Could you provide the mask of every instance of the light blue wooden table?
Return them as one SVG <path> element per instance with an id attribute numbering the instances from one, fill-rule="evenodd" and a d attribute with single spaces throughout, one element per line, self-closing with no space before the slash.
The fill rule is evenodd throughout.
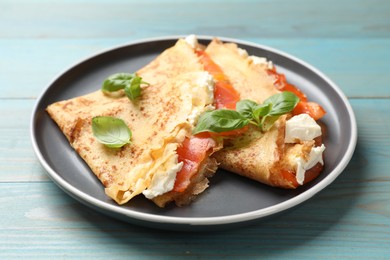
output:
<path id="1" fill-rule="evenodd" d="M 383 0 L 273 1 L 214 0 L 178 1 L 139 0 L 135 1 L 117 0 L 51 0 L 0 0 L 0 246 L 0 259 L 18 258 L 27 259 L 31 257 L 52 259 L 83 258 L 131 258 L 136 259 L 160 257 L 171 258 L 194 257 L 317 259 L 390 259 L 390 9 L 390 1 Z M 303 205 L 279 216 L 249 227 L 221 232 L 197 233 L 166 232 L 135 226 L 112 219 L 83 206 L 68 196 L 49 179 L 33 153 L 29 135 L 29 123 L 32 109 L 38 96 L 55 76 L 76 62 L 103 49 L 145 38 L 190 33 L 230 37 L 270 46 L 292 54 L 315 66 L 336 82 L 347 96 L 356 114 L 359 134 L 357 148 L 350 164 L 334 183 Z"/>

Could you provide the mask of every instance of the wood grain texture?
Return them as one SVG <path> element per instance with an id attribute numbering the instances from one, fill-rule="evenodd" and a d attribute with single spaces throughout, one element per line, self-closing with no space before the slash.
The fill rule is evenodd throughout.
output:
<path id="1" fill-rule="evenodd" d="M 359 1 L 350 0 L 310 1 L 303 0 L 291 1 L 286 0 L 234 1 L 198 1 L 165 1 L 149 0 L 139 1 L 135 0 L 129 1 L 49 1 L 45 0 L 35 1 L 24 1 L 2 0 L 0 8 L 0 16 L 2 20 L 0 24 L 0 38 L 75 38 L 128 37 L 143 38 L 151 35 L 158 36 L 175 33 L 184 34 L 190 32 L 201 34 L 220 35 L 238 38 L 249 37 L 259 37 L 268 38 L 283 37 L 294 38 L 299 37 L 332 38 L 388 37 L 390 29 L 390 22 L 388 18 L 390 11 L 390 2 L 381 0 Z"/>
<path id="2" fill-rule="evenodd" d="M 29 131 L 29 125 L 31 113 L 35 100 L 30 100 L 6 99 L 4 100 L 0 100 L 0 114 L 1 118 L 0 123 L 0 182 L 16 182 L 47 181 L 48 179 L 37 160 L 32 148 Z"/>
<path id="3" fill-rule="evenodd" d="M 240 39 L 275 48 L 295 56 L 317 68 L 333 80 L 347 96 L 359 98 L 364 97 L 390 97 L 390 89 L 388 85 L 390 78 L 388 62 L 390 58 L 390 39 L 365 39 L 361 40 L 351 39 L 265 39 L 248 37 Z M 137 40 L 130 38 L 67 40 L 0 40 L 0 52 L 8 50 L 0 56 L 0 71 L 7 71 L 0 78 L 0 98 L 36 98 L 49 84 L 54 78 L 70 67 L 84 59 L 101 51 Z M 19 90 L 23 87 L 23 91 Z"/>
<path id="4" fill-rule="evenodd" d="M 365 181 L 363 176 L 353 178 L 357 183 L 346 177 L 354 172 L 348 169 L 334 184 L 301 207 L 255 226 L 222 232 L 188 234 L 190 233 L 161 232 L 129 225 L 109 218 L 87 209 L 66 195 L 52 183 L 39 183 L 1 184 L 2 205 L 13 208 L 13 216 L 2 216 L 3 227 L 0 231 L 0 256 L 16 256 L 27 257 L 37 255 L 44 257 L 96 257 L 133 258 L 159 256 L 171 257 L 175 256 L 218 257 L 273 257 L 289 259 L 296 257 L 316 258 L 320 256 L 326 259 L 333 258 L 347 258 L 353 254 L 365 259 L 380 256 L 386 256 L 389 252 L 388 244 L 390 237 L 388 230 L 389 211 L 382 209 L 388 205 L 387 192 L 379 181 L 374 185 Z M 350 185 L 356 186 L 351 193 Z M 27 190 L 30 196 L 24 195 Z M 16 250 L 25 247 L 23 251 Z"/>
<path id="5" fill-rule="evenodd" d="M 281 0 L 191 0 L 187 1 L 167 0 L 1 0 L 0 6 L 0 259 L 32 258 L 43 259 L 100 259 L 203 258 L 328 259 L 388 259 L 390 254 L 390 120 L 390 89 L 388 85 L 390 81 L 390 0 L 339 0 L 319 1 L 299 0 L 295 1 Z M 358 127 L 358 143 L 352 160 L 336 181 L 309 201 L 290 211 L 252 226 L 223 232 L 204 233 L 164 232 L 131 225 L 107 217 L 86 207 L 69 197 L 49 179 L 37 160 L 32 149 L 29 133 L 29 121 L 36 99 L 54 77 L 81 59 L 111 47 L 146 38 L 171 35 L 186 35 L 191 33 L 235 38 L 269 46 L 294 55 L 313 65 L 330 77 L 348 97 L 356 115 Z"/>

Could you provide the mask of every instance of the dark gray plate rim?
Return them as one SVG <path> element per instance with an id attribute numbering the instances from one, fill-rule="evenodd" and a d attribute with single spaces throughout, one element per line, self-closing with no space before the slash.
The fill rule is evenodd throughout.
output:
<path id="1" fill-rule="evenodd" d="M 105 67 L 112 71 L 125 66 L 134 70 L 143 66 L 165 48 L 173 45 L 177 39 L 185 36 L 168 36 L 141 40 L 108 49 L 84 59 L 62 72 L 49 84 L 38 98 L 31 117 L 30 132 L 33 148 L 40 163 L 54 182 L 68 194 L 84 204 L 100 212 L 131 223 L 152 227 L 181 230 L 197 230 L 246 224 L 268 218 L 292 208 L 306 201 L 332 183 L 343 171 L 349 162 L 354 152 L 357 140 L 357 129 L 355 115 L 347 99 L 338 86 L 316 68 L 293 56 L 270 47 L 230 38 L 218 37 L 223 41 L 236 43 L 253 55 L 262 56 L 272 60 L 279 70 L 287 76 L 288 80 L 302 89 L 310 99 L 319 103 L 325 107 L 327 114 L 322 121 L 326 124 L 329 130 L 324 138 L 327 148 L 325 152 L 325 169 L 319 178 L 308 185 L 294 191 L 287 191 L 265 186 L 224 171 L 219 170 L 207 191 L 189 207 L 160 209 L 141 198 L 136 200 L 134 204 L 118 206 L 100 193 L 96 196 L 91 191 L 100 185 L 79 158 L 73 154 L 69 145 L 57 128 L 44 111 L 45 107 L 52 102 L 72 97 L 76 92 L 78 96 L 92 91 L 91 89 L 81 90 L 76 89 L 79 85 L 78 78 L 82 78 L 86 75 L 106 77 Z M 65 175 L 68 168 L 64 166 L 59 169 L 55 163 L 61 164 L 61 160 L 70 158 L 68 165 L 73 165 L 81 174 L 86 174 L 85 183 L 70 179 L 75 177 Z M 208 36 L 197 36 L 201 43 L 208 43 L 214 37 Z M 60 158 L 52 149 L 64 151 L 64 157 Z M 243 198 L 249 198 L 246 206 L 241 206 Z M 66 92 L 68 83 L 70 92 Z M 236 195 L 224 196 L 236 192 Z M 101 64 L 102 59 L 108 63 Z M 86 84 L 85 78 L 82 84 Z"/>

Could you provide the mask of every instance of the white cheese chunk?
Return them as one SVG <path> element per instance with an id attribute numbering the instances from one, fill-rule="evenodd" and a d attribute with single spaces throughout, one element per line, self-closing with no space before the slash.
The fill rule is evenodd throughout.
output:
<path id="1" fill-rule="evenodd" d="M 241 48 L 238 48 L 238 52 L 240 56 L 244 58 L 248 57 L 248 54 L 246 50 Z"/>
<path id="2" fill-rule="evenodd" d="M 268 61 L 265 57 L 260 57 L 252 55 L 248 57 L 252 58 L 251 59 L 254 65 L 255 64 L 266 65 L 268 69 L 272 69 L 273 68 L 273 64 L 272 61 Z"/>
<path id="3" fill-rule="evenodd" d="M 190 112 L 186 120 L 192 125 L 196 124 L 200 115 L 206 111 L 215 109 L 213 105 L 214 99 L 214 78 L 207 72 L 198 72 L 196 80 L 192 81 L 186 82 L 180 86 L 183 100 L 191 101 L 186 104 L 191 108 Z M 173 189 L 177 173 L 182 169 L 183 162 L 178 163 L 178 154 L 172 154 L 172 149 L 177 149 L 170 147 L 164 151 L 165 156 L 161 157 L 163 158 L 167 157 L 166 161 L 161 162 L 161 164 L 153 166 L 156 171 L 152 178 L 151 182 L 148 188 L 142 192 L 146 198 L 151 199 L 168 192 Z"/>
<path id="4" fill-rule="evenodd" d="M 206 104 L 212 104 L 214 101 L 214 87 L 215 83 L 214 78 L 211 74 L 207 72 L 203 72 L 199 78 L 198 79 L 196 83 L 200 88 L 204 89 L 204 90 L 207 94 Z M 199 91 L 200 90 L 196 91 L 199 92 Z"/>
<path id="5" fill-rule="evenodd" d="M 198 46 L 199 45 L 196 35 L 192 34 L 190 35 L 189 35 L 184 39 L 192 48 L 196 49 Z"/>
<path id="6" fill-rule="evenodd" d="M 150 187 L 146 190 L 143 191 L 144 196 L 149 199 L 153 199 L 153 198 L 166 193 L 172 190 L 173 189 L 176 178 L 177 172 L 179 172 L 183 166 L 183 162 L 179 162 L 181 163 L 176 163 L 172 168 L 165 172 L 160 172 L 155 174 L 153 177 Z"/>
<path id="7" fill-rule="evenodd" d="M 314 139 L 322 134 L 320 126 L 316 122 L 313 118 L 306 114 L 301 114 L 296 116 L 295 116 L 290 119 L 286 121 L 285 138 L 285 143 L 297 143 L 301 141 L 309 141 Z"/>
<path id="8" fill-rule="evenodd" d="M 323 166 L 323 160 L 322 155 L 325 148 L 324 144 L 321 144 L 323 145 L 317 147 L 313 147 L 310 152 L 309 157 L 307 161 L 302 158 L 297 158 L 297 162 L 296 179 L 299 184 L 302 185 L 304 181 L 305 175 L 306 170 L 308 170 L 315 166 L 317 163 L 321 163 Z"/>
<path id="9" fill-rule="evenodd" d="M 192 110 L 187 119 L 191 125 L 195 125 L 197 122 L 201 114 L 202 114 L 206 111 L 213 110 L 216 108 L 212 105 L 214 101 L 214 79 L 212 75 L 207 72 L 201 72 L 196 82 L 182 86 L 184 88 L 183 92 L 187 95 L 191 95 L 192 104 Z"/>

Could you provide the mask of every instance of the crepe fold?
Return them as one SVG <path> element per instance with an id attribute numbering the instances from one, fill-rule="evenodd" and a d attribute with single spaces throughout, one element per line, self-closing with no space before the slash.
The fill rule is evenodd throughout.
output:
<path id="1" fill-rule="evenodd" d="M 174 46 L 166 50 L 153 61 L 137 72 L 149 86 L 143 88 L 140 99 L 132 102 L 124 95 L 115 96 L 105 94 L 100 90 L 86 95 L 67 100 L 57 102 L 48 106 L 47 111 L 51 117 L 58 125 L 74 149 L 88 165 L 104 186 L 106 194 L 120 204 L 124 204 L 137 195 L 149 189 L 155 178 L 163 178 L 171 168 L 179 166 L 176 150 L 186 138 L 191 138 L 191 132 L 193 125 L 188 119 L 194 109 L 199 109 L 206 105 L 202 88 L 198 86 L 200 78 L 204 77 L 204 72 L 192 48 L 181 39 Z M 122 119 L 132 131 L 131 144 L 118 149 L 111 149 L 98 142 L 93 136 L 91 122 L 94 116 L 110 116 Z M 187 204 L 208 186 L 208 177 L 213 175 L 217 167 L 215 159 L 207 158 L 200 166 L 196 175 L 191 179 L 191 183 L 184 192 L 170 192 L 156 195 L 153 199 L 156 204 L 162 207 L 168 202 L 173 200 L 179 205 Z M 210 153 L 218 149 L 219 145 L 215 142 L 210 149 Z M 188 93 L 195 90 L 201 94 L 196 98 Z"/>
<path id="2" fill-rule="evenodd" d="M 248 130 L 242 135 L 236 138 L 226 139 L 224 144 L 224 148 L 213 155 L 220 164 L 220 167 L 243 176 L 247 177 L 268 185 L 285 188 L 297 188 L 300 184 L 296 181 L 297 167 L 297 161 L 300 157 L 305 160 L 309 158 L 312 148 L 321 144 L 320 137 L 319 139 L 292 144 L 284 143 L 286 122 L 292 115 L 288 114 L 280 117 L 271 129 L 263 133 L 255 126 L 250 126 Z M 207 47 L 205 51 L 215 63 L 219 65 L 234 87 L 239 93 L 241 99 L 249 99 L 261 103 L 270 96 L 280 92 L 274 85 L 274 79 L 267 72 L 268 64 L 263 62 L 258 63 L 243 50 L 233 43 L 223 43 L 215 38 Z M 322 169 L 322 164 L 318 163 L 314 167 L 306 172 L 305 182 L 309 181 L 314 177 L 307 177 L 318 174 Z"/>

